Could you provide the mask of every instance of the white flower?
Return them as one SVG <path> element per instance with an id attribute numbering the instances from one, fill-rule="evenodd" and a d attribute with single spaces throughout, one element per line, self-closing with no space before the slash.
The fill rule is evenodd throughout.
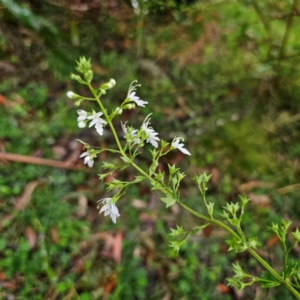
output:
<path id="1" fill-rule="evenodd" d="M 91 121 L 89 125 L 89 127 L 91 127 L 95 125 L 96 131 L 100 134 L 98 135 L 103 135 L 103 125 L 107 124 L 107 122 L 101 118 L 99 117 L 104 114 L 102 112 L 96 113 L 94 110 L 92 114 L 86 118 Z"/>
<path id="2" fill-rule="evenodd" d="M 102 201 L 104 204 L 99 213 L 100 213 L 104 212 L 104 216 L 105 216 L 109 215 L 114 223 L 116 223 L 116 218 L 120 216 L 119 211 L 116 205 L 112 201 L 111 202 L 112 198 L 105 198 L 98 201 L 99 205 Z"/>
<path id="3" fill-rule="evenodd" d="M 139 106 L 144 107 L 146 106 L 144 105 L 149 103 L 146 101 L 141 100 L 138 96 L 134 95 L 137 93 L 135 92 L 131 92 L 128 96 L 129 99 L 137 104 Z"/>
<path id="4" fill-rule="evenodd" d="M 136 103 L 136 105 L 143 107 L 145 107 L 146 106 L 144 105 L 149 103 L 146 101 L 141 100 L 138 96 L 134 95 L 136 94 L 136 88 L 140 85 L 135 85 L 136 80 L 130 84 L 127 96 L 127 98 Z"/>
<path id="5" fill-rule="evenodd" d="M 88 116 L 87 112 L 83 110 L 77 110 L 78 115 L 79 115 L 77 119 L 79 128 L 84 128 L 86 125 L 87 116 Z"/>
<path id="6" fill-rule="evenodd" d="M 140 139 L 138 138 L 136 138 L 137 132 L 139 130 L 135 129 L 130 130 L 130 136 L 128 131 L 126 127 L 126 125 L 127 121 L 124 125 L 121 121 L 121 125 L 124 133 L 125 133 L 124 137 L 128 143 L 134 142 L 136 144 L 140 144 Z"/>
<path id="7" fill-rule="evenodd" d="M 150 120 L 149 116 L 151 115 L 148 115 L 145 119 L 143 124 L 142 125 L 141 129 L 145 131 L 147 135 L 147 141 L 145 142 L 151 143 L 156 149 L 158 146 L 158 141 L 160 140 L 158 136 L 157 138 L 158 133 L 156 132 L 155 131 L 152 127 L 148 127 L 149 123 L 150 125 Z"/>
<path id="8" fill-rule="evenodd" d="M 80 156 L 80 158 L 85 157 L 84 160 L 84 164 L 86 164 L 90 167 L 92 167 L 94 163 L 94 157 L 96 157 L 96 155 L 92 155 L 87 151 L 83 153 Z"/>
<path id="9" fill-rule="evenodd" d="M 89 126 L 90 127 L 91 127 L 96 124 L 99 123 L 101 123 L 106 124 L 107 122 L 101 118 L 99 117 L 104 114 L 101 112 L 96 113 L 93 109 L 93 111 L 92 115 L 88 116 L 87 119 L 92 120 Z"/>
<path id="10" fill-rule="evenodd" d="M 184 138 L 178 137 L 174 139 L 171 146 L 175 149 L 178 149 L 183 153 L 187 155 L 191 155 L 191 154 L 185 147 L 184 149 L 184 145 L 182 142 L 180 145 L 180 140 L 184 140 L 182 139 Z"/>
<path id="11" fill-rule="evenodd" d="M 69 91 L 66 93 L 68 98 L 73 98 L 77 95 L 72 91 Z"/>

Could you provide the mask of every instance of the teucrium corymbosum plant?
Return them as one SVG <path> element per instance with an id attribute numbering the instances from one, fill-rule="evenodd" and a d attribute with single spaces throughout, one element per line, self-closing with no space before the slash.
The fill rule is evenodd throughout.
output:
<path id="1" fill-rule="evenodd" d="M 192 155 L 184 146 L 183 137 L 175 137 L 169 142 L 162 140 L 151 124 L 150 114 L 145 119 L 139 128 L 134 128 L 129 121 L 121 124 L 123 134 L 119 138 L 112 121 L 126 109 L 134 109 L 138 106 L 143 108 L 148 102 L 141 99 L 136 95 L 138 85 L 136 81 L 131 83 L 127 94 L 121 105 L 110 112 L 106 110 L 102 97 L 115 86 L 116 82 L 113 78 L 95 89 L 91 84 L 93 76 L 90 60 L 80 56 L 76 69 L 80 75 L 71 74 L 71 78 L 87 86 L 91 93 L 91 97 L 85 97 L 70 91 L 66 93 L 68 97 L 74 99 L 77 107 L 84 101 L 94 101 L 98 105 L 98 109 L 93 108 L 89 111 L 78 109 L 78 124 L 80 128 L 88 127 L 97 132 L 101 136 L 105 130 L 109 130 L 115 139 L 116 148 L 105 148 L 97 149 L 82 141 L 85 150 L 80 156 L 89 167 L 93 167 L 94 159 L 103 151 L 109 151 L 121 159 L 118 164 L 103 161 L 103 169 L 108 171 L 99 175 L 99 180 L 104 180 L 106 176 L 111 175 L 116 171 L 121 171 L 129 167 L 133 168 L 138 172 L 134 180 L 130 182 L 113 179 L 106 183 L 108 192 L 113 191 L 112 196 L 98 200 L 100 213 L 104 212 L 104 216 L 110 216 L 115 224 L 120 214 L 117 205 L 129 186 L 147 180 L 151 185 L 153 190 L 159 191 L 161 200 L 169 207 L 176 203 L 195 216 L 204 221 L 204 223 L 188 231 L 177 225 L 177 229 L 171 229 L 170 235 L 175 238 L 169 243 L 176 253 L 191 234 L 195 234 L 211 223 L 224 229 L 230 236 L 227 242 L 229 246 L 229 251 L 240 252 L 248 251 L 264 268 L 262 276 L 258 277 L 253 276 L 244 271 L 238 263 L 233 264 L 234 277 L 228 279 L 229 285 L 241 289 L 256 282 L 265 288 L 283 285 L 298 299 L 300 299 L 300 270 L 296 262 L 288 259 L 288 254 L 300 241 L 300 233 L 298 229 L 292 233 L 294 241 L 290 246 L 286 238 L 291 222 L 283 220 L 281 224 L 273 224 L 269 229 L 277 235 L 283 246 L 285 255 L 283 259 L 283 269 L 280 273 L 276 271 L 254 250 L 260 245 L 256 237 L 247 238 L 242 229 L 241 224 L 245 207 L 249 200 L 241 196 L 237 203 L 227 203 L 220 217 L 214 214 L 214 203 L 206 201 L 206 195 L 207 185 L 211 176 L 205 173 L 194 176 L 194 180 L 198 187 L 208 214 L 204 215 L 192 209 L 180 200 L 179 186 L 181 181 L 186 175 L 173 165 L 168 165 L 168 173 L 163 172 L 157 168 L 160 158 L 172 151 L 180 151 L 187 155 Z M 136 158 L 143 150 L 145 144 L 149 144 L 152 161 L 149 169 L 145 170 L 136 164 Z"/>

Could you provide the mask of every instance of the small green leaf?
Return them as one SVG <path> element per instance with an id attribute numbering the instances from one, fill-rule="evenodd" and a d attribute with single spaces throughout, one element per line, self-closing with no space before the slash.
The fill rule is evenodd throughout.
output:
<path id="1" fill-rule="evenodd" d="M 254 280 L 260 284 L 262 288 L 269 288 L 277 286 L 281 285 L 279 284 L 281 283 L 277 281 L 269 272 L 263 271 L 263 275 L 262 278 L 257 278 Z"/>
<path id="2" fill-rule="evenodd" d="M 158 161 L 154 160 L 149 168 L 149 174 L 152 175 L 154 174 L 158 165 Z"/>
<path id="3" fill-rule="evenodd" d="M 297 263 L 293 261 L 289 262 L 285 269 L 284 274 L 284 278 L 288 278 L 292 275 L 297 271 Z"/>
<path id="4" fill-rule="evenodd" d="M 171 232 L 169 235 L 174 236 L 178 236 L 186 233 L 182 227 L 183 226 L 180 226 L 176 225 L 177 229 L 174 229 L 170 228 Z"/>
<path id="5" fill-rule="evenodd" d="M 102 181 L 109 175 L 111 174 L 109 173 L 105 173 L 107 174 L 98 174 L 100 180 Z"/>
<path id="6" fill-rule="evenodd" d="M 191 234 L 196 234 L 208 226 L 210 223 L 208 223 L 204 224 L 205 225 L 195 227 L 191 232 Z"/>
<path id="7" fill-rule="evenodd" d="M 160 170 L 159 170 L 157 174 L 156 175 L 156 180 L 163 183 L 164 181 L 164 177 L 165 173 Z"/>
<path id="8" fill-rule="evenodd" d="M 292 234 L 297 242 L 300 242 L 300 232 L 298 228 L 297 227 L 295 232 L 292 232 Z"/>
<path id="9" fill-rule="evenodd" d="M 211 218 L 213 217 L 213 211 L 214 203 L 210 202 L 209 203 L 207 206 L 208 213 Z"/>
<path id="10" fill-rule="evenodd" d="M 168 164 L 169 171 L 170 175 L 170 177 L 180 169 L 178 168 L 176 168 L 175 165 L 172 165 L 172 166 Z"/>
<path id="11" fill-rule="evenodd" d="M 255 238 L 249 238 L 248 243 L 249 248 L 257 249 L 257 248 L 260 244 L 257 239 L 257 237 L 253 237 Z"/>
<path id="12" fill-rule="evenodd" d="M 247 198 L 247 197 L 239 195 L 239 197 L 243 208 L 249 201 L 251 200 Z"/>
<path id="13" fill-rule="evenodd" d="M 117 167 L 113 164 L 108 162 L 106 162 L 104 160 L 102 168 L 105 169 L 110 169 L 111 170 L 116 168 Z"/>
<path id="14" fill-rule="evenodd" d="M 162 200 L 165 204 L 166 202 L 166 206 L 167 208 L 173 205 L 176 201 L 176 199 L 173 199 L 173 198 L 169 196 L 170 197 L 164 197 L 159 199 Z"/>
<path id="15" fill-rule="evenodd" d="M 181 243 L 178 241 L 171 241 L 169 245 L 172 249 L 173 247 L 173 251 L 176 252 L 177 255 L 180 249 Z"/>
<path id="16" fill-rule="evenodd" d="M 142 176 L 135 176 L 135 180 L 131 182 L 131 184 L 134 183 L 138 183 L 144 180 L 146 177 Z"/>
<path id="17" fill-rule="evenodd" d="M 131 159 L 129 157 L 125 156 L 121 156 L 121 158 L 125 163 L 130 164 L 132 163 Z"/>

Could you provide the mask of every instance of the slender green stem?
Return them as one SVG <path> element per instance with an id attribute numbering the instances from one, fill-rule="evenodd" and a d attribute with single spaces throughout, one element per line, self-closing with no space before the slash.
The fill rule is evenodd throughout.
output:
<path id="1" fill-rule="evenodd" d="M 98 96 L 96 92 L 92 87 L 90 83 L 87 84 L 90 90 L 94 96 L 104 115 L 106 120 L 108 123 L 110 127 L 116 142 L 118 147 L 120 151 L 123 156 L 126 156 L 125 152 L 124 152 L 118 137 L 114 127 L 103 105 L 101 101 L 99 96 Z"/>
<path id="2" fill-rule="evenodd" d="M 230 227 L 219 221 L 215 219 L 211 219 L 211 218 L 204 215 L 200 214 L 189 207 L 183 203 L 179 201 L 177 201 L 178 204 L 186 210 L 188 211 L 199 218 L 203 219 L 220 227 L 227 231 L 230 234 L 235 238 L 238 239 L 240 239 L 239 235 L 236 234 Z"/>
<path id="3" fill-rule="evenodd" d="M 267 262 L 259 255 L 252 249 L 248 249 L 248 250 L 253 257 L 257 259 L 256 260 L 260 262 L 260 264 L 264 266 L 264 268 L 268 270 L 273 277 L 275 278 L 283 285 L 298 299 L 300 299 L 300 295 L 298 291 L 295 289 L 293 287 L 289 281 L 288 279 L 283 279 Z"/>

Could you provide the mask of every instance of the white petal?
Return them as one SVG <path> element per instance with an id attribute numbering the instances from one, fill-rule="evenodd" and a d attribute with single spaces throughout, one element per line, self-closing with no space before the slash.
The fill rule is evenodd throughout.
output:
<path id="1" fill-rule="evenodd" d="M 78 121 L 78 126 L 79 128 L 83 128 L 86 127 L 86 122 L 82 121 L 80 121 L 79 123 Z"/>
<path id="2" fill-rule="evenodd" d="M 84 164 L 86 164 L 91 161 L 91 158 L 88 154 L 84 159 Z"/>
<path id="3" fill-rule="evenodd" d="M 104 132 L 102 124 L 98 123 L 97 123 L 95 127 L 97 132 L 99 135 L 103 135 L 103 131 Z"/>
<path id="4" fill-rule="evenodd" d="M 182 147 L 178 148 L 181 152 L 187 155 L 191 155 L 191 153 L 186 149 Z"/>
<path id="5" fill-rule="evenodd" d="M 80 115 L 77 119 L 77 121 L 82 121 L 86 120 L 86 116 L 82 115 Z"/>
<path id="6" fill-rule="evenodd" d="M 174 140 L 172 144 L 172 145 L 175 149 L 178 148 L 178 145 L 180 141 L 178 138 Z"/>
<path id="7" fill-rule="evenodd" d="M 90 167 L 92 167 L 94 163 L 93 159 L 92 161 L 91 159 L 88 163 L 87 161 L 87 165 Z"/>
<path id="8" fill-rule="evenodd" d="M 81 110 L 77 110 L 77 113 L 81 116 L 87 116 L 87 112 L 83 110 L 79 109 Z"/>
<path id="9" fill-rule="evenodd" d="M 138 106 L 145 107 L 145 104 L 149 104 L 147 103 L 149 102 L 145 101 L 139 99 L 137 99 L 134 101 Z"/>
<path id="10" fill-rule="evenodd" d="M 158 147 L 158 143 L 154 140 L 150 140 L 150 142 L 156 149 Z"/>
<path id="11" fill-rule="evenodd" d="M 88 152 L 86 152 L 82 153 L 79 157 L 81 158 L 84 157 L 88 155 Z"/>
<path id="12" fill-rule="evenodd" d="M 127 134 L 127 130 L 126 125 L 127 122 L 123 124 L 121 121 L 121 126 L 124 133 Z"/>
<path id="13" fill-rule="evenodd" d="M 87 119 L 91 120 L 99 118 L 102 114 L 103 116 L 103 113 L 101 112 L 95 113 L 93 110 L 93 114 L 87 117 Z"/>

